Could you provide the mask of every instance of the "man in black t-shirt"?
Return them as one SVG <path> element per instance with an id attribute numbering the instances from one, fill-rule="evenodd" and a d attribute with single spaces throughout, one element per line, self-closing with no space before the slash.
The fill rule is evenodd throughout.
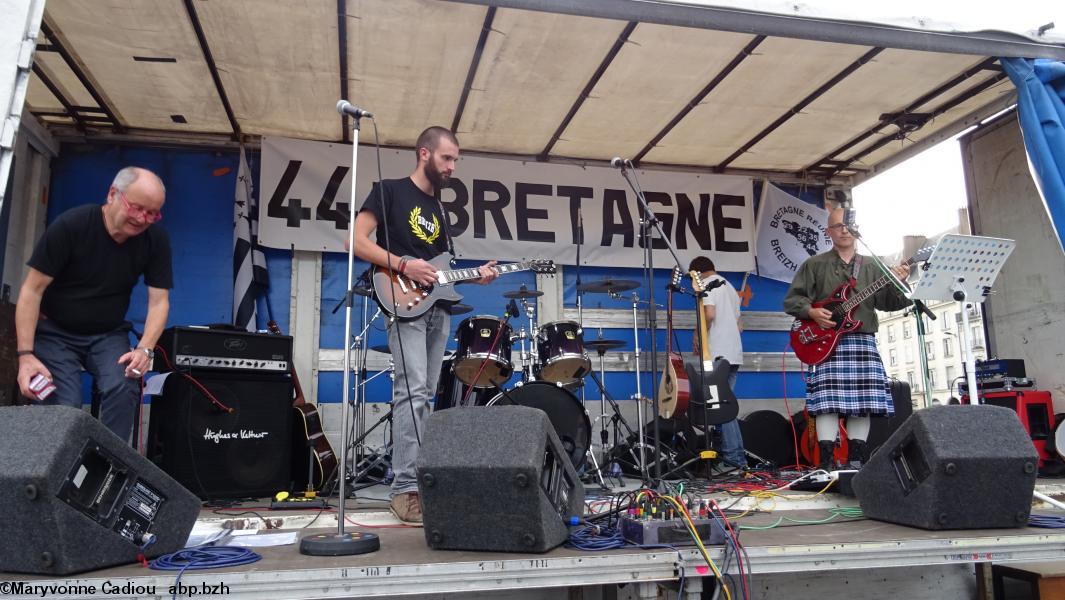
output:
<path id="1" fill-rule="evenodd" d="M 353 233 L 356 256 L 380 267 L 390 268 L 421 284 L 430 284 L 436 281 L 436 269 L 427 260 L 448 250 L 445 217 L 436 193 L 447 185 L 459 155 L 458 141 L 450 130 L 442 127 L 430 127 L 420 134 L 416 144 L 417 164 L 409 178 L 382 181 L 375 184 L 356 218 Z M 422 518 L 414 467 L 425 420 L 430 412 L 428 404 L 436 389 L 447 339 L 451 334 L 449 312 L 438 303 L 420 317 L 404 321 L 393 319 L 388 328 L 389 347 L 395 360 L 392 429 L 393 434 L 392 463 L 394 478 L 391 489 L 391 509 L 403 522 L 421 524 Z M 495 260 L 480 266 L 481 283 L 487 283 L 496 277 Z M 376 229 L 376 243 L 368 236 Z"/>
<path id="2" fill-rule="evenodd" d="M 111 431 L 129 442 L 140 399 L 139 379 L 151 367 L 155 345 L 166 324 L 169 308 L 169 290 L 172 286 L 171 248 L 165 231 L 154 224 L 161 219 L 166 190 L 157 175 L 145 169 L 128 166 L 118 172 L 108 191 L 105 205 L 84 205 L 63 212 L 50 224 L 36 246 L 28 264 L 30 268 L 20 290 L 16 311 L 16 327 L 19 366 L 18 381 L 22 394 L 37 399 L 30 382 L 39 375 L 54 382 L 55 391 L 41 402 L 82 408 L 80 372 L 85 369 L 93 378 L 100 395 L 100 419 Z M 132 291 L 142 274 L 148 289 L 148 309 L 142 338 L 135 348 L 130 348 L 130 325 L 125 319 Z"/>

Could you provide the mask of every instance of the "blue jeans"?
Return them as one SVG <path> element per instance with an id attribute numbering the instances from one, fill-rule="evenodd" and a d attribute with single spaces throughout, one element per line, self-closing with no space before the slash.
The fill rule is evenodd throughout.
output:
<path id="1" fill-rule="evenodd" d="M 50 320 L 42 318 L 38 321 L 35 337 L 34 354 L 51 372 L 57 390 L 42 403 L 46 405 L 63 405 L 81 409 L 83 404 L 81 380 L 81 371 L 87 371 L 93 378 L 95 387 L 100 393 L 100 421 L 110 430 L 127 443 L 131 440 L 134 419 L 140 399 L 140 388 L 138 380 L 125 377 L 125 366 L 117 362 L 122 355 L 130 351 L 130 325 L 127 323 L 110 332 L 91 335 L 77 334 L 65 330 Z"/>
<path id="2" fill-rule="evenodd" d="M 741 430 L 737 419 L 733 419 L 718 426 L 721 433 L 721 454 L 725 459 L 743 468 L 747 465 Z M 734 390 L 735 385 L 739 368 L 739 365 L 731 365 L 728 381 L 729 387 Z"/>

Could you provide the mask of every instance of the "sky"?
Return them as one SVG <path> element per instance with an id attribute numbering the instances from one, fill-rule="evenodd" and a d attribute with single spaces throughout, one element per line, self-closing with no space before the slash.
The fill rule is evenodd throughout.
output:
<path id="1" fill-rule="evenodd" d="M 959 208 L 965 207 L 967 200 L 960 146 L 956 138 L 943 142 L 855 187 L 853 193 L 856 221 L 870 250 L 878 254 L 888 254 L 901 250 L 903 235 L 934 235 L 957 225 Z M 1050 2 L 1042 0 L 1016 0 L 1009 2 L 960 2 L 949 0 L 937 2 L 896 0 L 891 3 L 878 6 L 894 15 L 915 15 L 939 21 L 983 25 L 1019 32 L 1030 31 L 1050 22 L 1057 24 L 1053 31 L 1058 37 L 1065 36 L 1065 0 Z M 818 0 L 812 4 L 830 6 L 845 6 L 854 11 L 874 9 L 855 8 L 859 3 Z"/>

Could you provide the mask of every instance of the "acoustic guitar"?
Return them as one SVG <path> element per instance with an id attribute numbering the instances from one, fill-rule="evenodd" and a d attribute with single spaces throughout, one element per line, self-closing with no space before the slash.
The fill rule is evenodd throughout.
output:
<path id="1" fill-rule="evenodd" d="M 338 460 L 323 430 L 321 418 L 316 406 L 306 402 L 294 365 L 290 365 L 290 375 L 292 379 L 294 390 L 293 408 L 296 417 L 294 427 L 294 461 L 303 461 L 302 465 L 307 463 L 307 455 L 303 452 L 309 448 L 313 459 L 313 475 L 307 491 L 320 490 L 332 478 L 338 467 Z M 270 333 L 278 335 L 282 334 L 277 324 L 272 320 L 267 323 Z"/>
<path id="2" fill-rule="evenodd" d="M 690 386 L 682 355 L 679 351 L 675 352 L 672 347 L 673 337 L 673 294 L 680 289 L 679 284 L 683 274 L 679 267 L 674 267 L 670 283 L 667 287 L 669 291 L 667 306 L 667 362 L 665 366 L 659 388 L 659 414 L 664 418 L 668 419 L 676 415 L 683 415 L 688 407 L 690 392 Z"/>

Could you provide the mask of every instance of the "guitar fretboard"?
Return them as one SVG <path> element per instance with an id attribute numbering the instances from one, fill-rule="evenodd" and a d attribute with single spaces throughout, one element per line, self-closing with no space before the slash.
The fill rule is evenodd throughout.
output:
<path id="1" fill-rule="evenodd" d="M 841 305 L 843 311 L 848 312 L 872 296 L 890 282 L 889 276 L 886 275 L 881 277 L 865 288 L 851 297 Z M 911 265 L 914 261 L 911 259 L 904 264 Z"/>
<path id="2" fill-rule="evenodd" d="M 482 276 L 478 268 L 467 268 L 463 269 L 459 269 L 443 271 L 442 273 L 444 281 L 449 284 L 469 280 L 480 279 Z M 524 262 L 493 266 L 499 274 L 505 274 L 524 270 L 528 269 L 528 264 Z"/>

